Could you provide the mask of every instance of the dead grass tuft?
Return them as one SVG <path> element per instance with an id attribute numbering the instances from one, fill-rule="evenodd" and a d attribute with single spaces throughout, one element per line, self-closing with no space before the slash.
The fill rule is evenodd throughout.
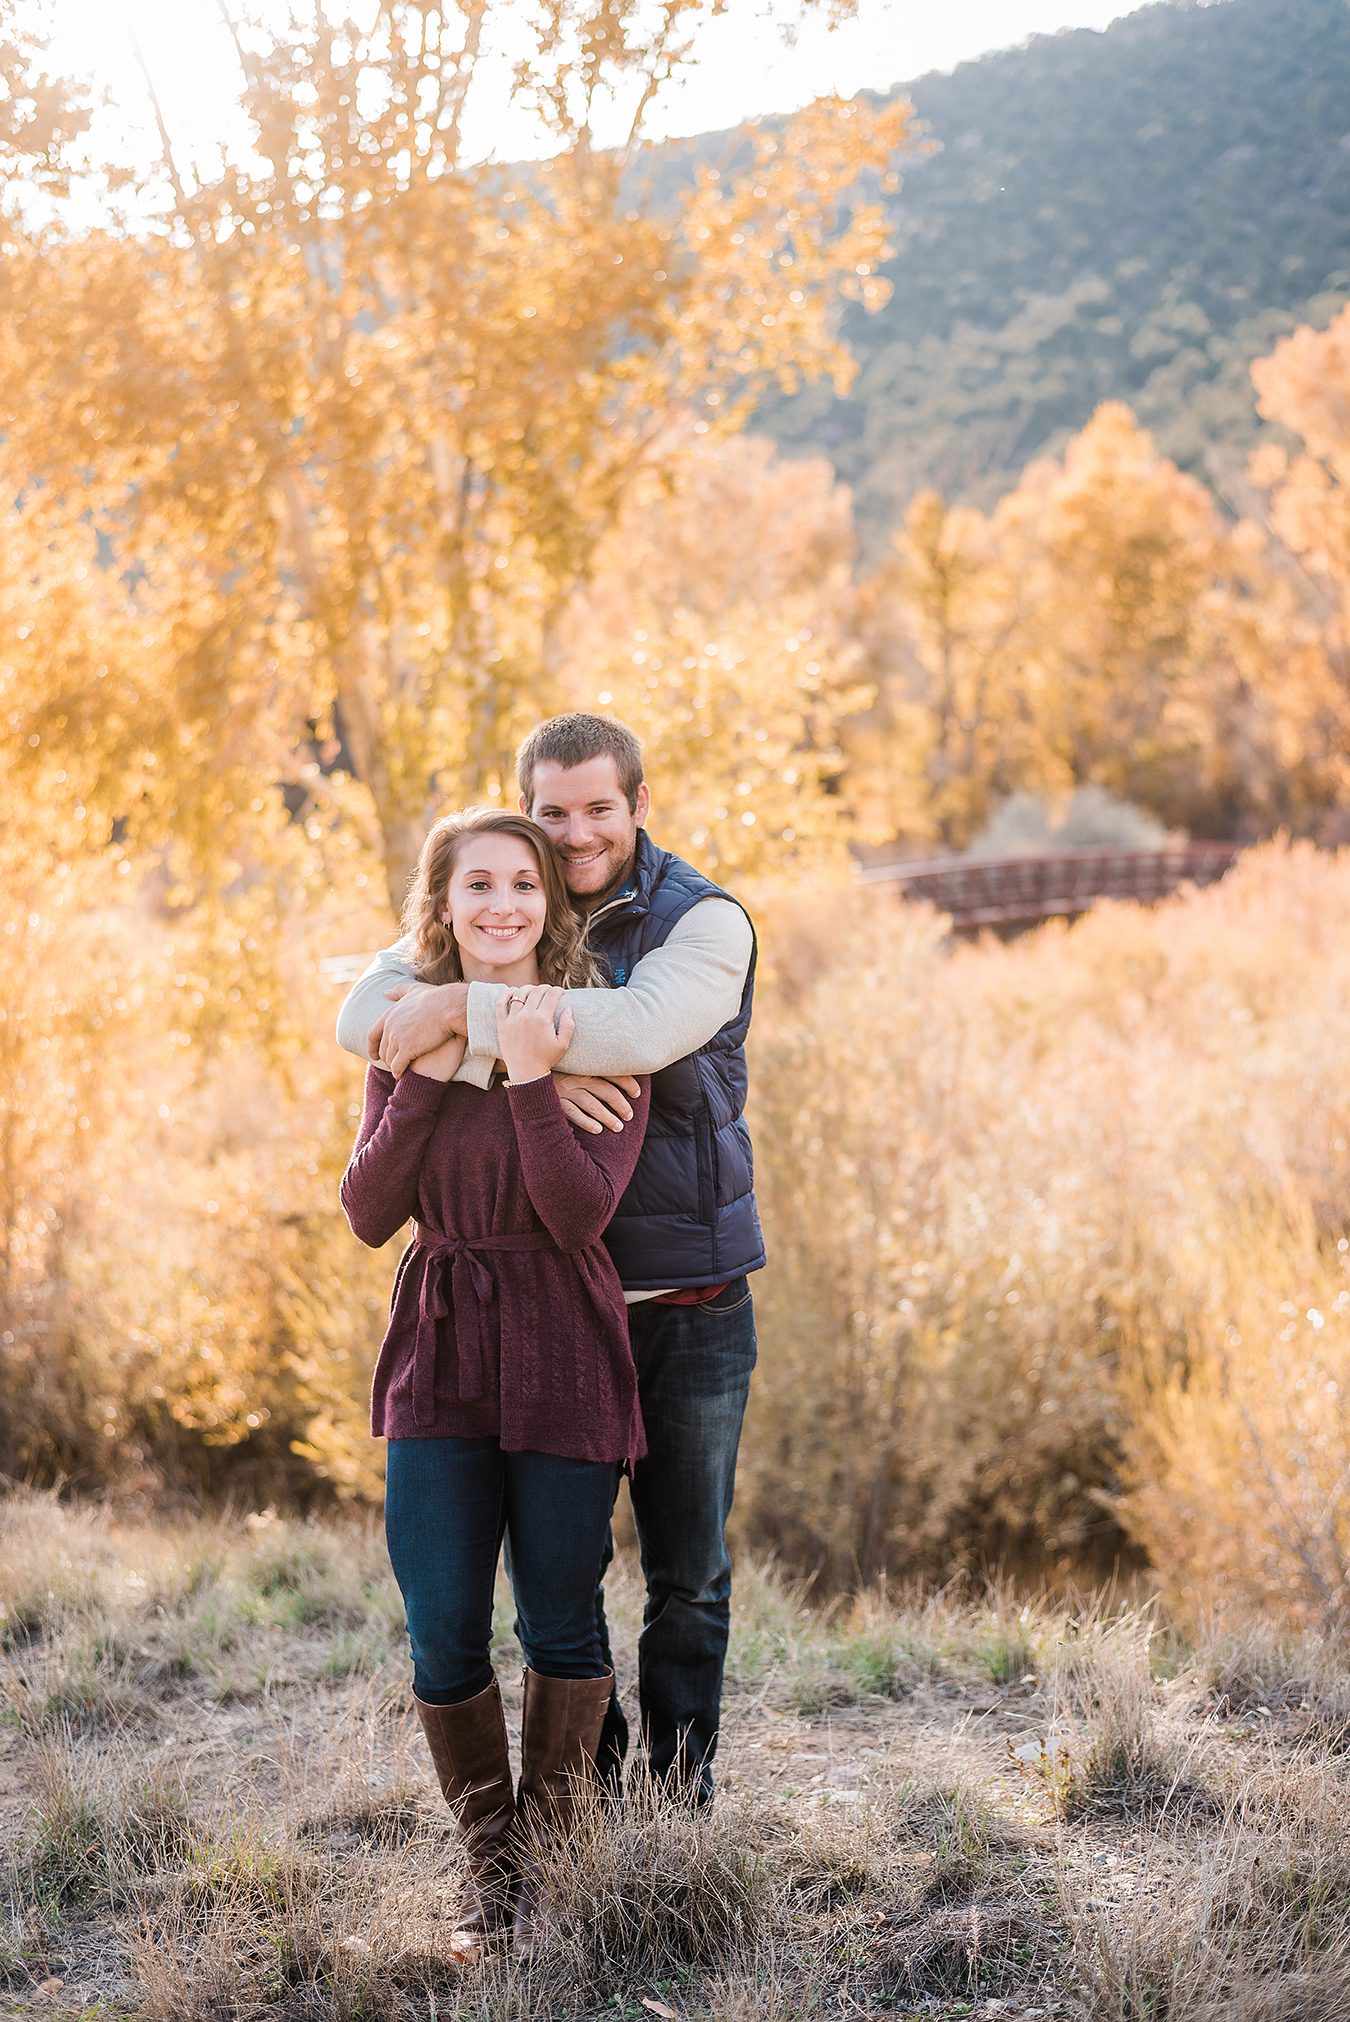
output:
<path id="1" fill-rule="evenodd" d="M 1015 1849 L 983 1801 L 969 1787 L 919 1784 L 911 1779 L 900 1786 L 889 1808 L 906 1871 L 911 1907 L 921 1908 L 935 1903 L 950 1904 L 966 1901 L 989 1881 L 996 1863 L 1007 1858 Z"/>
<path id="2" fill-rule="evenodd" d="M 17 1869 L 25 1899 L 61 1908 L 80 1903 L 97 1903 L 118 1911 L 133 1902 L 141 1878 L 178 1865 L 192 1846 L 188 1791 L 173 1766 L 134 1759 L 121 1767 L 81 1757 L 72 1749 L 45 1740 L 34 1752 L 30 1773 L 34 1794 L 20 1838 Z"/>
<path id="3" fill-rule="evenodd" d="M 1159 1631 L 1155 1611 L 1148 1607 L 1112 1613 L 1092 1609 L 1072 1625 L 1057 1650 L 1052 1687 L 1057 1731 L 1067 1719 L 1078 1722 L 1077 1737 L 1051 1749 L 1053 1795 L 1068 1820 L 1107 1810 L 1157 1818 L 1171 1806 L 1192 1808 L 1210 1801 L 1195 1775 L 1197 1741 L 1183 1735 L 1190 1694 L 1185 1680 L 1164 1686 L 1154 1675 L 1152 1650 Z"/>
<path id="4" fill-rule="evenodd" d="M 989 1900 L 978 1903 L 938 1905 L 891 1928 L 875 1949 L 871 1980 L 876 1989 L 906 2000 L 953 2000 L 1002 1997 L 1021 1985 L 1045 1949 L 1043 1929 L 1024 1903 L 1010 1900 Z"/>
<path id="5" fill-rule="evenodd" d="M 410 1786 L 400 1785 L 384 1791 L 374 1791 L 356 1784 L 319 1812 L 301 1820 L 296 1832 L 299 1839 L 342 1845 L 354 1842 L 390 1851 L 409 1845 L 427 1831 L 430 1814 L 427 1798 Z M 443 1827 L 444 1813 L 438 1809 L 434 1817 Z"/>
<path id="6" fill-rule="evenodd" d="M 1259 2022 L 1259 2017 L 1331 2022 L 1342 2015 L 1350 1977 L 1350 1828 L 1346 1821 L 1347 1781 L 1340 1767 L 1320 1758 L 1297 1758 L 1236 1780 L 1218 1829 L 1209 1840 L 1192 1842 L 1183 1865 L 1161 1878 L 1122 1914 L 1079 1916 L 1074 1958 L 1092 2022 L 1143 2022 L 1165 2016 L 1168 2022 Z"/>
<path id="7" fill-rule="evenodd" d="M 52 1934 L 40 1907 L 34 1902 L 23 1908 L 0 1914 L 0 1990 L 23 1989 L 54 1977 Z M 16 1873 L 11 1879 L 22 1880 Z"/>
<path id="8" fill-rule="evenodd" d="M 257 1921 L 293 1914 L 298 1904 L 308 1901 L 322 1884 L 320 1862 L 290 1845 L 280 1833 L 270 1832 L 256 1820 L 234 1820 L 214 1834 L 193 1838 L 179 1881 L 179 1901 L 187 1920 L 206 1926 L 220 1912 Z"/>
<path id="9" fill-rule="evenodd" d="M 1216 2000 L 1196 2002 L 1193 2022 L 1341 2022 L 1350 2011 L 1350 1958 L 1320 1960 L 1311 1966 L 1273 1979 L 1239 1973 Z"/>
<path id="10" fill-rule="evenodd" d="M 538 1852 L 548 1916 L 549 1951 L 570 1990 L 586 2001 L 608 1998 L 633 1984 L 722 1969 L 767 1927 L 782 1893 L 782 1874 L 772 1850 L 772 1822 L 752 1805 L 724 1798 L 714 1808 L 696 1811 L 668 1803 L 650 1785 L 639 1785 L 615 1813 L 589 1792 L 566 1844 L 543 1845 Z"/>
<path id="11" fill-rule="evenodd" d="M 1301 1739 L 1309 1745 L 1337 1754 L 1350 1751 L 1350 1669 L 1346 1666 L 1344 1638 L 1310 1631 L 1295 1635 L 1249 1619 L 1236 1624 L 1219 1622 L 1205 1625 L 1188 1652 L 1189 1674 L 1219 1720 L 1267 1722 L 1282 1714 L 1296 1718 Z"/>
<path id="12" fill-rule="evenodd" d="M 222 1924 L 189 1945 L 157 1923 L 132 1935 L 129 1961 L 134 1983 L 138 2022 L 224 2022 L 251 2022 L 265 2012 L 255 1944 L 246 1944 L 244 1932 Z"/>

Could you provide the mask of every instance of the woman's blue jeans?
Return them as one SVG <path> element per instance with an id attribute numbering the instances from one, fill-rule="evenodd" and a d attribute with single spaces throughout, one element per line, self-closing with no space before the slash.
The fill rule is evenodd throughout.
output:
<path id="1" fill-rule="evenodd" d="M 495 1438 L 390 1439 L 387 1452 L 385 1523 L 389 1554 L 405 1605 L 417 1696 L 429 1704 L 453 1704 L 476 1695 L 492 1681 L 490 1648 L 496 1567 L 504 1536 L 517 1613 L 515 1627 L 528 1667 L 554 1677 L 597 1677 L 610 1667 L 594 1605 L 619 1473 L 617 1466 L 532 1452 L 504 1453 Z"/>

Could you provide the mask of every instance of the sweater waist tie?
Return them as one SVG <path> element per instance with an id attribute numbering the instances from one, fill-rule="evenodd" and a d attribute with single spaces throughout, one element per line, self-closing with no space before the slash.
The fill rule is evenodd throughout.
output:
<path id="1" fill-rule="evenodd" d="M 438 1322 L 453 1316 L 457 1366 L 456 1397 L 465 1402 L 482 1397 L 485 1378 L 485 1311 L 497 1295 L 495 1272 L 485 1258 L 503 1253 L 534 1252 L 557 1247 L 547 1230 L 491 1233 L 478 1236 L 450 1236 L 417 1223 L 415 1245 L 425 1256 L 414 1347 L 412 1392 L 414 1420 L 420 1427 L 434 1423 Z"/>

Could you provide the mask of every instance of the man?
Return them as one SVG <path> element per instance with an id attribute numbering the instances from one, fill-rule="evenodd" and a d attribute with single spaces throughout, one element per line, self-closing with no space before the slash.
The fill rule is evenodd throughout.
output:
<path id="1" fill-rule="evenodd" d="M 614 719 L 572 712 L 539 725 L 518 753 L 520 805 L 546 830 L 560 853 L 570 890 L 590 918 L 590 945 L 616 988 L 568 995 L 576 1032 L 556 1071 L 567 1112 L 582 1129 L 620 1128 L 632 1110 L 611 1077 L 652 1075 L 651 1115 L 638 1167 L 605 1239 L 624 1283 L 649 1450 L 630 1483 L 647 1593 L 638 1655 L 641 1732 L 650 1771 L 697 1804 L 710 1799 L 729 1622 L 731 1577 L 725 1541 L 740 1433 L 757 1348 L 748 1275 L 765 1262 L 743 1109 L 747 1078 L 744 1044 L 751 1013 L 755 960 L 754 930 L 738 902 L 647 836 L 648 797 L 638 739 Z M 378 1058 L 396 1075 L 455 1033 L 468 1039 L 460 1077 L 488 1082 L 497 1057 L 496 1009 L 502 986 L 416 983 L 401 944 L 379 956 L 350 993 L 338 1020 L 338 1041 L 351 1052 Z M 616 1695 L 601 1740 L 601 1769 L 617 1783 L 628 1728 Z"/>

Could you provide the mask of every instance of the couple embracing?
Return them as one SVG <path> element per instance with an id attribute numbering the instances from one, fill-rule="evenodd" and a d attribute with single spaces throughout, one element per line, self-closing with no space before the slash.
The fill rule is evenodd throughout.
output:
<path id="1" fill-rule="evenodd" d="M 617 1791 L 629 1734 L 615 1684 L 602 1592 L 618 1476 L 627 1471 L 647 1593 L 638 1653 L 640 1730 L 646 1771 L 673 1795 L 698 1804 L 710 1799 L 731 1601 L 725 1530 L 756 1343 L 748 1274 L 765 1262 L 743 1108 L 756 941 L 738 902 L 650 839 L 639 740 L 614 719 L 574 712 L 540 724 L 518 753 L 521 813 L 472 809 L 435 824 L 410 885 L 402 941 L 379 957 L 351 991 L 337 1024 L 340 1043 L 370 1060 L 362 1121 L 341 1192 L 355 1235 L 378 1247 L 413 1219 L 373 1383 L 372 1431 L 387 1440 L 386 1535 L 407 1615 L 415 1702 L 442 1790 L 461 1828 L 471 1882 L 457 1942 L 466 1950 L 507 1922 L 526 1951 L 537 1923 L 527 1848 L 565 1830 L 580 1782 L 597 1778 Z M 504 1540 L 526 1670 L 518 1790 L 489 1652 L 496 1564 Z"/>

